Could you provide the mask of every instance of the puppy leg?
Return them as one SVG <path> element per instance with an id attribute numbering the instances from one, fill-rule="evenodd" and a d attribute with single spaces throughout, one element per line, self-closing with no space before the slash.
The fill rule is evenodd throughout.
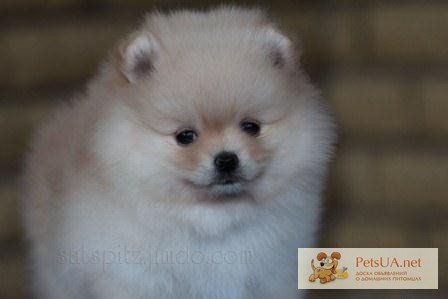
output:
<path id="1" fill-rule="evenodd" d="M 331 281 L 331 280 L 330 276 L 326 275 L 328 276 L 324 276 L 321 280 L 322 283 L 326 283 Z"/>

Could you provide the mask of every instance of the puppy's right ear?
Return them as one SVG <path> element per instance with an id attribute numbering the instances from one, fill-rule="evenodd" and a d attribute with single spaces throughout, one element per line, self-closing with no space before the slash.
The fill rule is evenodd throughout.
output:
<path id="1" fill-rule="evenodd" d="M 320 252 L 319 254 L 318 252 L 317 259 L 320 261 L 324 259 L 328 257 L 327 256 L 324 252 Z"/>
<path id="2" fill-rule="evenodd" d="M 160 45 L 154 36 L 148 32 L 140 32 L 127 40 L 119 46 L 118 50 L 117 67 L 121 74 L 126 78 L 128 82 L 133 83 L 144 77 L 149 76 L 154 70 L 154 63 L 158 56 L 160 51 Z"/>

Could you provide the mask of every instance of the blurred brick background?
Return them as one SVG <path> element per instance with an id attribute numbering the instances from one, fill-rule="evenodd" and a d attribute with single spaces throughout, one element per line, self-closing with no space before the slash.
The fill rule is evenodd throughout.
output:
<path id="1" fill-rule="evenodd" d="M 340 128 L 340 139 L 327 193 L 327 207 L 320 245 L 330 247 L 439 247 L 439 269 L 448 266 L 448 226 L 448 1 L 386 1 L 352 0 L 294 1 L 249 1 L 245 4 L 256 4 L 266 7 L 285 29 L 297 32 L 304 45 L 303 64 L 334 109 Z M 185 7 L 203 8 L 217 3 L 208 1 L 101 0 L 0 0 L 0 298 L 25 298 L 24 246 L 21 241 L 17 181 L 23 154 L 33 127 L 45 118 L 56 102 L 69 98 L 93 73 L 100 59 L 115 42 L 138 23 L 144 12 L 156 7 L 162 9 Z M 313 298 L 447 298 L 448 278 L 440 271 L 438 291 L 316 291 L 309 294 Z"/>

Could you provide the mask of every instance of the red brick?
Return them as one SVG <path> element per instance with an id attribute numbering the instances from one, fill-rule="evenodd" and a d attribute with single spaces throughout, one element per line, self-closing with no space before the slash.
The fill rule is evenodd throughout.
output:
<path id="1" fill-rule="evenodd" d="M 367 70 L 355 70 L 335 73 L 324 88 L 324 96 L 328 98 L 334 110 L 335 115 L 341 130 L 350 134 L 356 134 L 364 136 L 375 135 L 390 135 L 394 134 L 405 135 L 411 135 L 420 132 L 423 128 L 423 124 L 419 117 L 415 116 L 415 104 L 414 99 L 405 96 L 410 86 L 406 81 L 400 79 L 382 72 L 370 72 Z"/>
<path id="2" fill-rule="evenodd" d="M 19 205 L 19 201 L 17 191 L 14 184 L 1 183 L 0 186 L 0 241 L 11 240 L 16 239 L 14 240 L 20 239 L 20 228 Z"/>
<path id="3" fill-rule="evenodd" d="M 428 148 L 409 148 L 405 146 L 379 149 L 379 148 L 363 146 L 356 148 L 352 148 L 348 145 L 340 150 L 336 160 L 334 175 L 334 182 L 337 195 L 349 205 L 357 204 L 365 206 L 374 205 L 413 208 L 433 206 L 439 209 L 448 209 L 448 189 L 445 184 L 448 180 L 448 156 L 444 151 Z"/>
<path id="4" fill-rule="evenodd" d="M 427 79 L 423 84 L 423 101 L 424 105 L 425 121 L 426 129 L 436 135 L 444 135 L 448 134 L 448 79 Z"/>
<path id="5" fill-rule="evenodd" d="M 0 162 L 5 164 L 13 161 L 17 162 L 18 159 L 21 158 L 27 147 L 31 133 L 50 113 L 55 104 L 52 102 L 31 102 L 20 103 L 13 105 L 0 105 L 0 144 L 2 145 L 0 148 Z"/>
<path id="6" fill-rule="evenodd" d="M 26 274 L 24 262 L 23 258 L 19 256 L 15 256 L 13 257 L 8 257 L 7 259 L 3 259 L 1 264 L 0 271 L 0 298 L 17 299 L 21 298 L 25 298 L 25 288 L 27 287 L 26 280 Z"/>
<path id="7" fill-rule="evenodd" d="M 110 19 L 96 20 L 89 19 L 77 22 L 69 21 L 60 23 L 30 27 L 25 25 L 16 27 L 3 29 L 2 35 L 0 35 L 0 65 L 2 65 L 2 71 L 0 75 L 0 85 L 20 89 L 41 86 L 52 86 L 65 83 L 84 80 L 93 73 L 98 63 L 112 46 L 124 33 L 130 27 L 130 23 L 117 22 Z"/>
<path id="8" fill-rule="evenodd" d="M 448 3 L 415 3 L 413 4 L 381 5 L 374 7 L 369 15 L 368 20 L 371 24 L 374 50 L 377 59 L 382 59 L 400 61 L 420 61 L 424 60 L 433 61 L 448 61 L 448 26 Z"/>

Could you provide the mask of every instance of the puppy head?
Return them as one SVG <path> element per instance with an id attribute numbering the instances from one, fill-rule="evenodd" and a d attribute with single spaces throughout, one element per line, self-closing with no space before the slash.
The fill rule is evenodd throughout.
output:
<path id="1" fill-rule="evenodd" d="M 336 269 L 338 264 L 338 260 L 341 258 L 341 254 L 338 252 L 333 252 L 329 258 L 325 253 L 321 252 L 317 255 L 317 258 L 319 261 L 320 266 L 325 269 L 331 269 L 332 273 L 334 274 L 336 273 Z"/>
<path id="2" fill-rule="evenodd" d="M 121 119 L 123 135 L 115 135 L 115 141 L 105 145 L 111 152 L 114 147 L 123 156 L 114 158 L 129 164 L 126 169 L 150 190 L 163 190 L 164 196 L 176 200 L 194 199 L 204 201 L 241 198 L 263 200 L 281 192 L 285 186 L 302 184 L 309 187 L 319 177 L 331 143 L 330 122 L 316 101 L 317 93 L 296 67 L 295 51 L 290 40 L 267 23 L 259 12 L 222 9 L 207 13 L 179 13 L 168 16 L 152 15 L 141 31 L 131 37 L 120 47 L 114 63 L 113 96 L 123 106 L 114 115 Z"/>

